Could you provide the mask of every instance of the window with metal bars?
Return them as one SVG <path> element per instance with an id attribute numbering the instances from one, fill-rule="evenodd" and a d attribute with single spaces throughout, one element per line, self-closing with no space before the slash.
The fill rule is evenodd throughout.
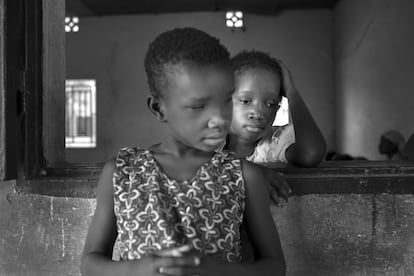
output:
<path id="1" fill-rule="evenodd" d="M 66 132 L 65 139 L 65 148 L 92 148 L 96 147 L 96 80 L 66 80 L 66 123 L 65 128 Z"/>

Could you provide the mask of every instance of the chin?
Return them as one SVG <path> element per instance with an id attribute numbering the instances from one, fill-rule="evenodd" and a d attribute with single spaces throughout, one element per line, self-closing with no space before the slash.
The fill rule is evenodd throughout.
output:
<path id="1" fill-rule="evenodd" d="M 253 133 L 246 131 L 244 135 L 242 136 L 246 139 L 244 140 L 255 141 L 256 141 L 262 138 L 263 137 L 263 133 Z"/>

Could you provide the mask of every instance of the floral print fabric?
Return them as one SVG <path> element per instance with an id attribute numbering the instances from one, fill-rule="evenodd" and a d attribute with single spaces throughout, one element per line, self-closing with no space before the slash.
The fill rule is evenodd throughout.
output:
<path id="1" fill-rule="evenodd" d="M 178 181 L 167 176 L 158 164 L 150 151 L 136 148 L 124 148 L 119 152 L 116 162 L 117 169 L 113 176 L 114 192 L 114 212 L 117 219 L 118 239 L 121 258 L 125 260 L 139 259 L 158 250 L 178 246 L 184 244 L 190 244 L 204 255 L 210 255 L 216 258 L 232 262 L 237 262 L 241 261 L 240 248 L 240 234 L 239 229 L 243 218 L 245 190 L 240 161 L 230 151 L 216 152 L 210 160 L 202 165 L 192 179 L 184 181 Z"/>

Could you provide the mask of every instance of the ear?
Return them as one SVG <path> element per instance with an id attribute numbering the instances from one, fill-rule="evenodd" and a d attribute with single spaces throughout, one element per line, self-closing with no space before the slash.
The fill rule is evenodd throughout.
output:
<path id="1" fill-rule="evenodd" d="M 147 97 L 147 104 L 149 109 L 155 116 L 158 120 L 162 122 L 166 122 L 165 115 L 163 110 L 161 101 L 160 101 L 159 97 L 158 97 L 151 95 Z"/>

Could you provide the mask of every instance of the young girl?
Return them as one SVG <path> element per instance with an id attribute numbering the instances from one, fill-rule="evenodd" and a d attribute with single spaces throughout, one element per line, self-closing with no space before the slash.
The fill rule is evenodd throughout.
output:
<path id="1" fill-rule="evenodd" d="M 82 257 L 81 273 L 88 275 L 227 275 L 233 273 L 240 275 L 285 275 L 285 263 L 277 231 L 270 214 L 267 187 L 260 170 L 256 165 L 238 158 L 229 151 L 214 151 L 226 139 L 232 114 L 232 95 L 234 91 L 234 75 L 230 65 L 228 52 L 216 39 L 201 31 L 191 28 L 181 28 L 160 34 L 150 45 L 144 62 L 151 94 L 148 99 L 149 110 L 169 129 L 169 135 L 159 143 L 145 149 L 131 147 L 122 149 L 116 157 L 105 165 L 98 183 L 96 211 L 89 228 Z M 255 259 L 254 263 L 241 263 L 240 224 L 245 223 L 249 237 L 253 245 Z M 117 237 L 119 242 L 121 261 L 117 262 L 111 260 L 113 245 Z"/>
<path id="2" fill-rule="evenodd" d="M 233 116 L 230 129 L 230 134 L 224 147 L 233 151 L 239 156 L 256 163 L 287 162 L 293 165 L 303 167 L 310 167 L 317 166 L 323 159 L 326 149 L 326 144 L 323 136 L 301 97 L 295 87 L 290 73 L 283 63 L 260 51 L 244 51 L 231 58 L 235 75 L 235 92 L 233 96 Z M 272 125 L 283 95 L 288 98 L 291 123 L 282 127 L 273 127 Z M 273 170 L 266 170 L 268 180 L 277 179 L 271 182 L 272 186 L 272 197 L 275 202 L 279 202 L 276 191 L 286 199 L 287 195 L 287 186 Z"/>

